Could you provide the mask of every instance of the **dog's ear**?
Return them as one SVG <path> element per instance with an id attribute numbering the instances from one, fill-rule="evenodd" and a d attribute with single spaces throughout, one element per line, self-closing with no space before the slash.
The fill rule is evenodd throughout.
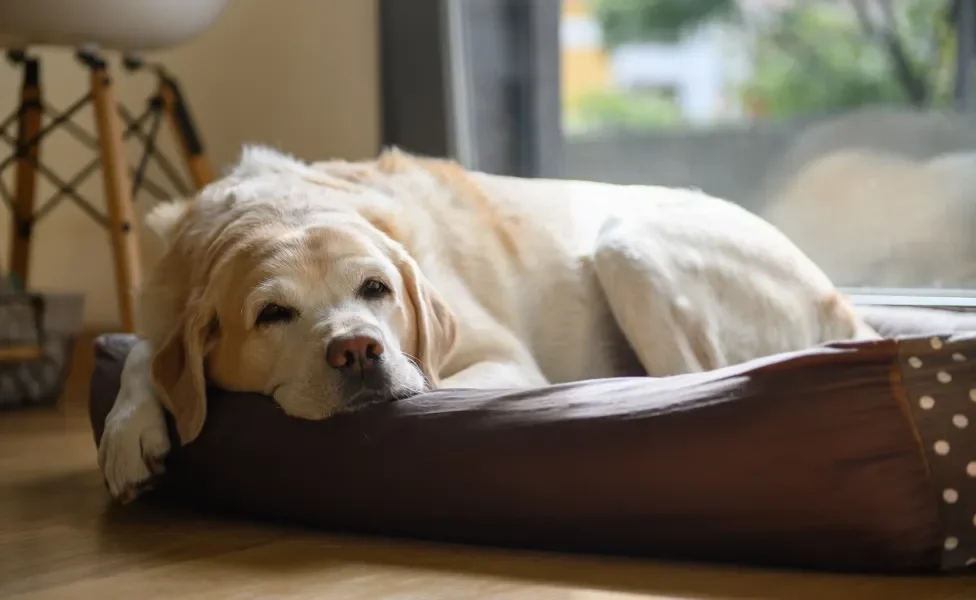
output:
<path id="1" fill-rule="evenodd" d="M 259 145 L 244 145 L 239 160 L 230 170 L 229 177 L 240 179 L 256 177 L 271 174 L 282 174 L 287 173 L 299 175 L 303 175 L 316 172 L 306 162 L 292 155 L 269 146 Z"/>
<path id="2" fill-rule="evenodd" d="M 188 306 L 181 324 L 156 351 L 152 358 L 150 371 L 152 380 L 162 402 L 172 415 L 182 444 L 188 444 L 198 436 L 202 429 L 207 413 L 204 360 L 212 347 L 216 329 L 216 314 L 200 300 Z"/>
<path id="3" fill-rule="evenodd" d="M 184 217 L 190 210 L 190 200 L 183 198 L 176 198 L 170 201 L 157 204 L 146 216 L 145 223 L 150 230 L 154 232 L 165 245 L 165 248 L 169 248 L 176 233 L 177 227 Z"/>
<path id="4" fill-rule="evenodd" d="M 453 312 L 433 286 L 421 272 L 415 261 L 404 252 L 400 257 L 398 266 L 410 300 L 413 305 L 416 334 L 416 355 L 423 373 L 432 387 L 437 388 L 440 382 L 439 374 L 443 365 L 457 340 L 457 320 Z"/>
<path id="5" fill-rule="evenodd" d="M 405 236 L 404 232 L 397 224 L 397 214 L 388 209 L 388 207 L 372 206 L 363 206 L 358 211 L 359 215 L 367 221 L 372 226 L 392 241 L 398 244 L 402 244 Z"/>

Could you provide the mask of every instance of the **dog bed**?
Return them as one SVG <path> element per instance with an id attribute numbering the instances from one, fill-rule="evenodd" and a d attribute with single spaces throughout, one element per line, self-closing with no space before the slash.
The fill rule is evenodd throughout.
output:
<path id="1" fill-rule="evenodd" d="M 943 312 L 896 309 L 869 312 L 871 324 L 887 335 L 912 334 L 896 340 L 839 344 L 766 358 L 712 372 L 656 379 L 634 378 L 595 381 L 516 391 L 442 390 L 318 422 L 289 419 L 265 396 L 211 390 L 207 424 L 198 440 L 169 454 L 166 474 L 148 498 L 164 505 L 177 503 L 221 514 L 323 527 L 329 530 L 467 543 L 865 572 L 936 572 L 968 569 L 976 562 L 976 338 L 952 332 L 976 329 L 976 317 Z M 96 442 L 118 389 L 122 364 L 135 339 L 112 334 L 98 340 L 90 408 Z"/>

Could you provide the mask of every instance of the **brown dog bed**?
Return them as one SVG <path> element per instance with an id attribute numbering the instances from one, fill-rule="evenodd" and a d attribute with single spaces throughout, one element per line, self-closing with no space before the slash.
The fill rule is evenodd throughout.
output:
<path id="1" fill-rule="evenodd" d="M 924 334 L 898 340 L 841 344 L 767 358 L 713 372 L 658 379 L 638 378 L 597 381 L 517 391 L 444 390 L 319 422 L 288 418 L 266 397 L 212 390 L 204 432 L 194 443 L 172 451 L 153 497 L 164 504 L 177 502 L 226 514 L 318 526 L 332 530 L 495 545 L 856 571 L 917 572 L 963 569 L 976 561 L 976 338 L 950 335 L 955 330 L 976 330 L 975 317 L 932 311 L 879 310 L 867 316 L 885 334 Z M 96 442 L 118 389 L 122 363 L 134 340 L 127 335 L 100 338 L 91 394 L 91 416 Z"/>

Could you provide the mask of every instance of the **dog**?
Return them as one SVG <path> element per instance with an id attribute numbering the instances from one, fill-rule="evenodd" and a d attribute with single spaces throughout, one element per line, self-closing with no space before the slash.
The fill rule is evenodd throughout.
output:
<path id="1" fill-rule="evenodd" d="M 819 268 L 772 225 L 736 205 L 694 190 L 498 176 L 466 170 L 454 162 L 387 150 L 371 161 L 308 163 L 268 147 L 248 147 L 227 175 L 202 189 L 195 198 L 159 205 L 146 220 L 163 241 L 166 249 L 139 292 L 137 331 L 140 340 L 125 362 L 119 394 L 105 424 L 97 455 L 112 496 L 131 501 L 159 473 L 170 446 L 164 411 L 171 413 L 181 444 L 191 443 L 205 426 L 207 384 L 270 395 L 287 415 L 315 420 L 439 388 L 526 388 L 563 382 L 631 375 L 666 376 L 713 369 L 772 354 L 811 347 L 828 341 L 877 338 Z"/>

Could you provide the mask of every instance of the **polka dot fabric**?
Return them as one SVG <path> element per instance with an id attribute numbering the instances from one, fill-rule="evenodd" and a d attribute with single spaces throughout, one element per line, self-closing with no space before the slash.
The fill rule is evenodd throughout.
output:
<path id="1" fill-rule="evenodd" d="M 938 495 L 939 509 L 943 529 L 941 563 L 943 570 L 976 569 L 976 339 L 935 336 L 927 338 L 905 339 L 899 343 L 902 379 L 910 408 Z"/>

